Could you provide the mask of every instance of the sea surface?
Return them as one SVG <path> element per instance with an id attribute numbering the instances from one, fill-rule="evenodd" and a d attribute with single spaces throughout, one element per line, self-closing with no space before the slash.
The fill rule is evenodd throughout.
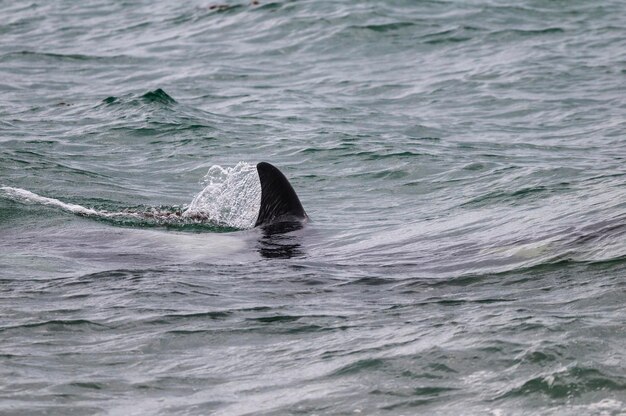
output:
<path id="1" fill-rule="evenodd" d="M 0 1 L 0 415 L 626 415 L 626 4 L 623 0 L 315 1 L 195 0 L 180 2 L 90 0 Z M 260 187 L 255 167 L 262 160 L 276 165 L 289 178 L 312 221 L 300 230 L 272 235 L 253 227 L 260 204 Z"/>

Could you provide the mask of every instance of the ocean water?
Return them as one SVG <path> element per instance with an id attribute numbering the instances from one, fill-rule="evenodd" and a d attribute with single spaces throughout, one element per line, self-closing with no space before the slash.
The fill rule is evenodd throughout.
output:
<path id="1" fill-rule="evenodd" d="M 626 4 L 622 1 L 480 0 L 466 1 L 204 1 L 170 2 L 90 0 L 82 2 L 56 0 L 45 2 L 0 1 L 0 415 L 44 415 L 625 415 L 626 406 Z M 312 221 L 301 230 L 272 236 L 253 228 L 261 195 L 255 165 L 262 160 L 277 165 L 291 181 Z"/>

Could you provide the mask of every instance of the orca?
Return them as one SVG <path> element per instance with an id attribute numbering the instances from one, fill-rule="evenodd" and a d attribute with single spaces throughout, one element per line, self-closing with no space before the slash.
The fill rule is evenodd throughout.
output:
<path id="1" fill-rule="evenodd" d="M 279 169 L 267 162 L 261 162 L 257 164 L 257 170 L 261 186 L 261 203 L 255 226 L 262 229 L 268 234 L 280 234 L 299 229 L 310 220 L 304 209 L 296 193 L 286 177 Z"/>
<path id="2" fill-rule="evenodd" d="M 113 252 L 120 247 L 124 247 L 124 255 L 136 262 L 152 264 L 157 261 L 199 261 L 207 257 L 219 256 L 228 257 L 239 255 L 245 260 L 247 253 L 246 247 L 253 240 L 247 236 L 254 236 L 256 250 L 264 258 L 283 259 L 306 256 L 306 248 L 303 243 L 305 233 L 298 233 L 310 220 L 293 188 L 283 173 L 277 167 L 262 161 L 256 166 L 261 187 L 261 202 L 254 228 L 260 233 L 249 230 L 232 233 L 215 232 L 208 238 L 200 234 L 154 229 L 138 229 L 131 227 L 109 227 L 97 221 L 81 225 L 81 234 L 74 233 L 71 228 L 58 230 L 51 228 L 46 233 L 50 235 L 50 242 L 55 241 L 49 247 L 50 253 L 71 248 L 66 255 L 70 258 L 78 253 L 83 257 L 96 258 L 101 250 Z M 101 219 L 110 219 L 115 224 L 124 225 L 125 221 L 137 219 L 155 220 L 154 225 L 185 225 L 188 217 L 195 221 L 192 225 L 210 220 L 203 213 L 185 216 L 184 212 L 156 211 L 129 211 L 111 212 L 63 202 L 57 199 L 45 197 L 20 188 L 14 188 L 0 185 L 0 197 L 27 204 L 35 203 L 46 206 L 55 207 L 79 216 Z M 33 242 L 32 250 L 36 250 L 41 230 L 37 229 L 25 241 Z M 76 238 L 80 239 L 80 252 L 73 244 Z M 102 262 L 110 261 L 103 257 Z M 21 234 L 27 231 L 19 230 Z"/>

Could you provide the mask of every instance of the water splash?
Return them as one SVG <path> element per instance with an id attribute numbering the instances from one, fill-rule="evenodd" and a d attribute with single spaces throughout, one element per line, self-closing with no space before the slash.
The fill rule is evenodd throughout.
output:
<path id="1" fill-rule="evenodd" d="M 231 231 L 235 229 L 247 229 L 253 227 L 259 210 L 261 195 L 261 190 L 255 166 L 245 162 L 240 162 L 235 166 L 227 169 L 217 165 L 211 167 L 203 180 L 204 188 L 192 201 L 190 205 L 182 211 L 176 207 L 148 207 L 141 209 L 105 210 L 92 208 L 66 202 L 53 198 L 42 196 L 24 189 L 5 186 L 0 186 L 0 195 L 17 202 L 50 206 L 78 215 L 112 222 L 117 225 L 128 226 L 170 226 L 181 230 L 188 229 L 192 231 Z"/>
<path id="2" fill-rule="evenodd" d="M 245 162 L 240 162 L 232 168 L 224 168 L 218 165 L 212 166 L 204 178 L 203 183 L 205 187 L 192 201 L 182 215 L 185 218 L 205 218 L 216 224 L 241 229 L 253 228 L 257 216 L 261 198 L 261 189 L 255 166 Z"/>

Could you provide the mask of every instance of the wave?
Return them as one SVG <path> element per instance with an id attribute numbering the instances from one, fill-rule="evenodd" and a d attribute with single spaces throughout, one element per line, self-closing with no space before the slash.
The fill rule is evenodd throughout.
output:
<path id="1" fill-rule="evenodd" d="M 139 101 L 147 103 L 158 103 L 167 105 L 176 104 L 177 102 L 173 97 L 168 94 L 161 88 L 155 89 L 157 90 L 149 91 L 139 97 Z M 119 103 L 122 98 L 114 96 L 109 96 L 101 101 L 106 104 L 110 104 Z"/>
<path id="2" fill-rule="evenodd" d="M 48 52 L 27 50 L 9 52 L 0 56 L 0 61 L 4 61 L 15 58 L 29 58 L 33 60 L 69 61 L 77 61 L 81 62 L 88 61 L 106 61 L 110 63 L 115 63 L 140 62 L 145 59 L 134 56 L 120 54 L 107 56 L 103 55 L 75 54 L 68 54 Z"/>
<path id="3" fill-rule="evenodd" d="M 626 390 L 626 379 L 621 376 L 613 374 L 607 374 L 595 368 L 579 366 L 570 366 L 572 367 L 562 368 L 536 376 L 532 376 L 519 385 L 514 386 L 502 394 L 498 399 L 514 397 L 525 397 L 531 395 L 539 395 L 546 396 L 552 399 L 556 399 L 578 397 L 588 392 L 601 391 L 601 390 L 618 392 Z"/>

